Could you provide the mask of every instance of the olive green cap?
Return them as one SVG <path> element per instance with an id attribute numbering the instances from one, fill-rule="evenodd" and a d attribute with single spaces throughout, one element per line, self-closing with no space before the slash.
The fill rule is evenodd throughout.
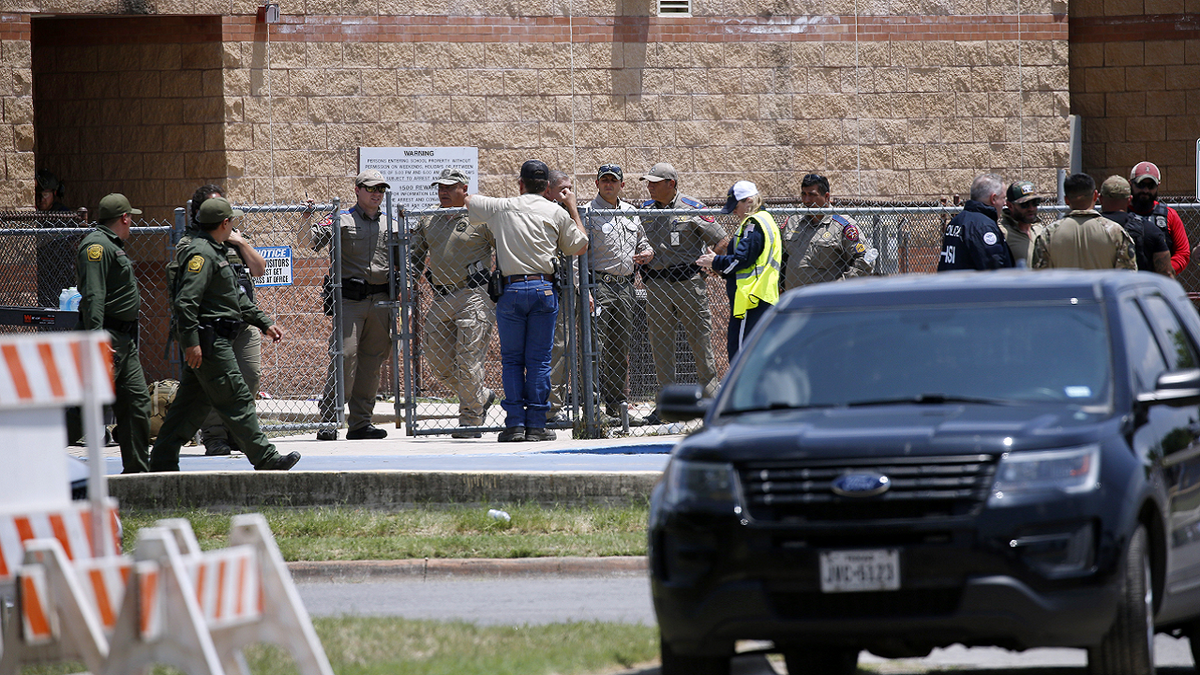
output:
<path id="1" fill-rule="evenodd" d="M 227 219 L 240 217 L 245 214 L 242 210 L 233 209 L 229 201 L 223 197 L 216 197 L 205 200 L 200 207 L 197 216 L 197 221 L 201 223 L 208 224 L 220 223 Z"/>
<path id="2" fill-rule="evenodd" d="M 110 220 L 126 214 L 141 215 L 142 211 L 139 209 L 134 209 L 127 198 L 123 194 L 117 193 L 111 193 L 100 200 L 99 207 L 97 211 L 97 221 L 102 222 Z"/>

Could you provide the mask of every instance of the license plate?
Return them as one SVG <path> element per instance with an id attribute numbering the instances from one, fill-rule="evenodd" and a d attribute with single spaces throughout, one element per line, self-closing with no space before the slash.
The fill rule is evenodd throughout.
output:
<path id="1" fill-rule="evenodd" d="M 898 590 L 900 586 L 900 574 L 899 551 L 895 549 L 880 549 L 876 550 L 828 551 L 820 553 L 821 591 L 825 593 Z"/>

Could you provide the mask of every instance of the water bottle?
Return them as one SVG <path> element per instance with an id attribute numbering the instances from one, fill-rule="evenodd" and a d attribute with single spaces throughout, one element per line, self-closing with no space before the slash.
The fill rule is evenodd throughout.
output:
<path id="1" fill-rule="evenodd" d="M 68 305 L 71 294 L 70 289 L 65 288 L 60 292 L 58 308 L 60 310 L 66 310 Z"/>
<path id="2" fill-rule="evenodd" d="M 76 287 L 70 287 L 69 290 L 71 294 L 68 301 L 67 310 L 72 311 L 78 311 L 82 298 L 81 294 Z"/>
<path id="3" fill-rule="evenodd" d="M 501 520 L 506 522 L 510 522 L 511 518 L 507 512 L 495 509 L 489 509 L 487 514 L 491 519 L 499 521 Z"/>

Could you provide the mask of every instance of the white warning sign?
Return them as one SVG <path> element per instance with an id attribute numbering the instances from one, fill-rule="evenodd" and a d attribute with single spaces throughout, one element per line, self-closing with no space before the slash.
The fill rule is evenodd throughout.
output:
<path id="1" fill-rule="evenodd" d="M 468 191 L 473 194 L 478 192 L 478 147 L 360 147 L 359 152 L 359 172 L 371 169 L 379 170 L 391 187 L 393 198 L 393 208 L 403 207 L 412 210 L 435 208 L 439 206 L 436 188 L 431 186 L 443 169 L 452 168 L 461 170 L 469 178 Z"/>
<path id="2" fill-rule="evenodd" d="M 280 246 L 276 247 L 253 247 L 263 257 L 266 263 L 266 271 L 264 275 L 253 279 L 256 287 L 293 285 L 293 273 L 292 250 L 290 246 Z"/>

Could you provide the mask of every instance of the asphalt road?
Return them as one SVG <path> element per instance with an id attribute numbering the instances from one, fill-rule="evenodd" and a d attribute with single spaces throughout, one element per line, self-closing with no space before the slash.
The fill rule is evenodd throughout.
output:
<path id="1" fill-rule="evenodd" d="M 308 611 L 314 615 L 398 616 L 412 619 L 459 620 L 491 625 L 529 625 L 574 621 L 595 621 L 655 624 L 647 579 L 637 573 L 604 578 L 559 576 L 513 577 L 480 576 L 352 582 L 298 581 L 297 586 Z M 1019 653 L 996 648 L 967 648 L 956 646 L 937 650 L 924 659 L 886 660 L 864 652 L 860 657 L 861 672 L 906 675 L 939 672 L 980 675 L 1083 675 L 1086 671 L 1086 652 L 1074 649 L 1040 649 Z M 1157 675 L 1181 675 L 1194 673 L 1188 640 L 1159 635 L 1156 641 Z M 736 658 L 732 675 L 771 675 L 785 671 L 780 663 L 777 672 L 763 656 L 750 655 Z M 657 675 L 658 668 L 631 670 L 625 675 Z"/>

